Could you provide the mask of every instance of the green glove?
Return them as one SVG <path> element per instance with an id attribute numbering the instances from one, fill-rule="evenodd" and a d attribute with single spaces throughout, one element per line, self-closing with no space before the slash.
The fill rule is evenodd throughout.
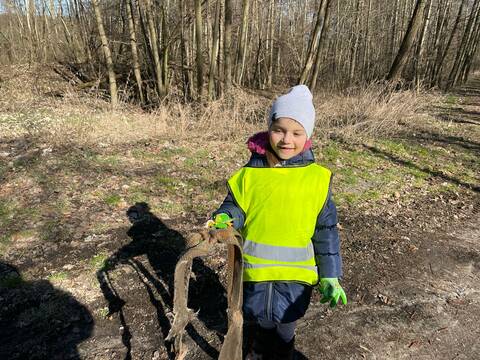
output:
<path id="1" fill-rule="evenodd" d="M 345 292 L 339 283 L 337 278 L 321 278 L 318 287 L 318 289 L 323 296 L 319 302 L 324 303 L 330 302 L 330 307 L 335 308 L 340 297 L 343 304 L 346 305 L 347 303 L 347 298 Z"/>
<path id="2" fill-rule="evenodd" d="M 206 224 L 208 228 L 225 229 L 229 227 L 233 226 L 233 220 L 229 215 L 224 213 L 220 213 L 215 216 L 214 220 L 210 220 L 206 222 L 208 223 Z"/>

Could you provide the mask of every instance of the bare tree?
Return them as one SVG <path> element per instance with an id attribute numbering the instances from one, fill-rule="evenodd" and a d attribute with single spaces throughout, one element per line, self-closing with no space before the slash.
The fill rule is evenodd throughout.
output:
<path id="1" fill-rule="evenodd" d="M 148 35 L 146 36 L 149 40 L 148 45 L 149 45 L 151 54 L 153 58 L 154 72 L 156 80 L 156 88 L 159 96 L 163 97 L 166 93 L 162 76 L 162 67 L 159 53 L 158 44 L 157 28 L 154 19 L 154 9 L 152 5 L 151 0 L 139 0 L 139 3 L 145 6 L 144 13 L 146 17 L 148 28 Z"/>
<path id="2" fill-rule="evenodd" d="M 132 63 L 135 77 L 137 85 L 138 93 L 142 104 L 145 102 L 143 93 L 142 80 L 140 68 L 140 64 L 139 60 L 137 43 L 136 32 L 134 21 L 134 14 L 131 2 L 131 0 L 125 0 L 129 29 L 130 39 L 132 58 Z"/>
<path id="3" fill-rule="evenodd" d="M 312 92 L 315 90 L 321 64 L 321 47 L 317 45 L 316 57 L 314 65 L 313 73 L 311 79 L 309 83 L 309 87 Z M 328 14 L 329 0 L 324 0 L 325 4 L 326 2 L 325 9 L 324 18 L 324 23 L 326 23 L 328 18 Z M 323 42 L 323 38 L 325 33 L 322 29 L 320 36 L 319 43 L 322 44 Z"/>
<path id="4" fill-rule="evenodd" d="M 242 7 L 242 19 L 240 29 L 240 34 L 238 44 L 238 50 L 236 59 L 235 70 L 235 74 L 234 78 L 237 83 L 241 84 L 245 65 L 247 45 L 248 27 L 250 0 L 243 0 Z"/>
<path id="5" fill-rule="evenodd" d="M 156 103 L 173 89 L 172 94 L 183 93 L 184 101 L 215 99 L 234 84 L 255 89 L 292 85 L 297 82 L 308 84 L 313 90 L 317 87 L 342 88 L 386 77 L 395 81 L 415 79 L 431 86 L 452 86 L 467 79 L 473 71 L 480 68 L 478 49 L 479 21 L 477 17 L 480 0 L 357 0 L 353 1 L 329 0 L 241 0 L 198 0 L 125 0 L 121 1 L 59 0 L 0 0 L 3 11 L 0 15 L 0 63 L 59 62 L 69 68 L 88 85 L 98 76 L 99 63 L 109 68 L 105 53 L 104 40 L 99 32 L 95 7 L 100 7 L 104 31 L 118 86 L 128 87 L 133 78 L 134 92 L 125 92 L 125 100 L 141 103 Z"/>
<path id="6" fill-rule="evenodd" d="M 107 67 L 110 90 L 111 102 L 112 107 L 116 107 L 118 104 L 118 98 L 117 89 L 116 76 L 114 70 L 111 52 L 108 44 L 108 40 L 105 33 L 102 16 L 100 8 L 98 4 L 98 0 L 92 0 L 92 5 L 94 9 L 96 18 L 97 25 L 102 44 L 102 46 L 106 62 Z"/>
<path id="7" fill-rule="evenodd" d="M 203 95 L 203 66 L 204 68 L 202 49 L 203 36 L 202 31 L 203 28 L 202 23 L 202 9 L 201 0 L 195 0 L 194 4 L 195 6 L 195 25 L 196 47 L 196 57 L 197 79 L 197 90 L 199 98 L 201 99 Z"/>
<path id="8" fill-rule="evenodd" d="M 307 56 L 301 75 L 300 74 L 299 84 L 304 84 L 307 82 L 307 78 L 312 67 L 317 48 L 320 46 L 320 40 L 322 31 L 324 27 L 326 10 L 328 5 L 328 0 L 321 0 L 318 10 L 317 14 L 317 18 L 315 26 L 311 40 L 309 44 Z"/>
<path id="9" fill-rule="evenodd" d="M 232 10 L 232 0 L 225 0 L 225 4 L 224 35 L 224 72 L 225 76 L 224 81 L 225 87 L 225 91 L 228 92 L 232 82 L 232 67 L 231 46 L 232 24 Z"/>
<path id="10" fill-rule="evenodd" d="M 208 88 L 208 96 L 210 100 L 215 98 L 214 92 L 214 88 L 216 71 L 217 60 L 219 47 L 219 39 L 220 19 L 220 15 L 221 9 L 220 0 L 216 0 L 215 15 L 213 29 L 212 34 L 213 32 L 213 38 L 211 55 L 210 62 L 210 68 Z"/>
<path id="11" fill-rule="evenodd" d="M 405 35 L 399 50 L 387 77 L 387 80 L 398 81 L 401 77 L 403 68 L 408 58 L 410 50 L 413 44 L 415 38 L 417 34 L 421 27 L 422 23 L 425 6 L 425 0 L 416 0 L 416 4 L 413 15 L 410 21 Z"/>
<path id="12" fill-rule="evenodd" d="M 479 16 L 480 2 L 477 1 L 474 6 L 473 10 L 468 19 L 462 38 L 459 48 L 459 52 L 453 64 L 446 86 L 447 89 L 450 88 L 457 83 L 461 73 L 460 69 L 463 67 L 466 61 L 468 52 L 472 42 L 474 42 L 476 29 L 479 20 Z"/>

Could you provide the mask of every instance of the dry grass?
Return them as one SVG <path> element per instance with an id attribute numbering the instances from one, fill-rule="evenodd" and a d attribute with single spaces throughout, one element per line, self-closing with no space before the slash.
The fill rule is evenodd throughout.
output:
<path id="1" fill-rule="evenodd" d="M 29 67 L 25 66 L 0 67 L 0 127 L 3 140 L 21 137 L 35 138 L 40 141 L 55 144 L 66 144 L 73 143 L 89 145 L 94 144 L 113 144 L 138 141 L 158 136 L 166 131 L 168 114 L 163 110 L 152 113 L 148 113 L 127 104 L 122 104 L 117 111 L 111 111 L 107 102 L 94 94 L 82 93 L 75 92 L 73 88 L 50 69 L 44 66 Z"/>
<path id="2" fill-rule="evenodd" d="M 265 129 L 266 117 L 272 100 L 264 96 L 237 89 L 221 99 L 204 104 L 184 104 L 174 101 L 166 102 L 155 110 L 147 112 L 124 102 L 117 111 L 110 111 L 108 102 L 93 94 L 78 93 L 48 67 L 15 66 L 0 68 L 0 128 L 3 139 L 30 136 L 44 142 L 55 144 L 75 143 L 88 145 L 99 144 L 109 145 L 147 140 L 163 136 L 182 138 L 199 137 L 203 139 L 230 140 L 245 140 L 249 134 Z M 316 138 L 340 137 L 347 140 L 393 134 L 399 130 L 401 124 L 412 120 L 433 96 L 411 91 L 397 91 L 386 85 L 374 84 L 364 88 L 351 89 L 343 94 L 320 93 L 315 96 L 317 119 Z"/>
<path id="3" fill-rule="evenodd" d="M 248 134 L 262 130 L 266 114 L 271 101 L 261 96 L 250 94 L 240 89 L 234 89 L 229 95 L 217 100 L 201 105 L 194 104 L 192 105 L 178 104 L 170 105 L 173 111 L 169 123 L 173 129 L 176 122 L 180 122 L 180 134 L 185 137 L 189 137 L 193 133 L 201 137 L 219 139 L 223 140 L 243 138 Z"/>
<path id="4" fill-rule="evenodd" d="M 398 132 L 403 125 L 413 120 L 433 99 L 433 95 L 425 92 L 418 92 L 410 90 L 397 91 L 389 84 L 372 84 L 364 88 L 353 88 L 342 94 L 321 94 L 315 98 L 317 118 L 317 136 L 324 138 L 335 136 L 347 140 L 361 139 L 392 135 Z"/>

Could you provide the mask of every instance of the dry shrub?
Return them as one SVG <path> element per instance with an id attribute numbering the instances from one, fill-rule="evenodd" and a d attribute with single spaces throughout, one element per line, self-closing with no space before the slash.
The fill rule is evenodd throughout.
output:
<path id="1" fill-rule="evenodd" d="M 250 94 L 240 88 L 234 88 L 228 95 L 216 100 L 201 104 L 171 104 L 167 106 L 171 115 L 167 121 L 171 128 L 176 130 L 177 134 L 185 137 L 194 136 L 224 140 L 228 139 L 233 140 L 243 138 L 247 135 L 264 128 L 266 112 L 270 104 L 270 100 L 262 96 Z"/>
<path id="2" fill-rule="evenodd" d="M 33 108 L 47 108 L 53 105 L 58 100 L 55 96 L 59 94 L 68 94 L 73 92 L 72 86 L 58 75 L 49 67 L 45 65 L 31 65 L 21 64 L 23 65 L 0 66 L 0 113 L 7 112 L 23 112 L 31 110 Z"/>
<path id="3" fill-rule="evenodd" d="M 430 97 L 427 93 L 410 90 L 396 90 L 391 84 L 383 84 L 375 83 L 362 88 L 351 88 L 343 94 L 330 94 L 322 93 L 315 98 L 318 135 L 323 138 L 339 137 L 347 141 L 354 141 L 367 138 L 392 135 L 400 131 L 402 126 L 418 116 L 418 112 L 430 102 Z"/>
<path id="4" fill-rule="evenodd" d="M 103 111 L 91 112 L 65 111 L 58 109 L 52 114 L 27 113 L 19 118 L 12 117 L 7 124 L 0 114 L 0 125 L 2 133 L 2 137 L 6 139 L 11 138 L 25 137 L 38 139 L 39 141 L 59 146 L 72 144 L 85 145 L 110 145 L 148 140 L 165 133 L 166 127 L 166 115 L 162 112 L 155 114 L 148 114 L 126 110 L 113 112 L 107 110 Z"/>
<path id="5" fill-rule="evenodd" d="M 95 94 L 81 93 L 77 92 L 48 66 L 35 65 L 29 66 L 18 65 L 16 66 L 0 67 L 0 130 L 1 138 L 5 140 L 24 137 L 56 145 L 67 145 L 71 144 L 88 145 L 103 144 L 107 145 L 120 143 L 133 142 L 150 139 L 164 133 L 167 127 L 166 123 L 169 114 L 164 108 L 149 114 L 136 107 L 123 103 L 117 111 L 111 111 L 109 103 Z"/>

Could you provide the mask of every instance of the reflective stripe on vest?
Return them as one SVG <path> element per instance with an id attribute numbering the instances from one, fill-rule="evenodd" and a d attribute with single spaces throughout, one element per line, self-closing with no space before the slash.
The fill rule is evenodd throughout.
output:
<path id="1" fill-rule="evenodd" d="M 245 223 L 242 232 L 245 240 L 244 247 L 244 281 L 267 281 L 272 280 L 299 281 L 314 285 L 318 280 L 312 241 L 317 217 L 323 207 L 327 197 L 331 174 L 329 170 L 315 164 L 311 164 L 303 167 L 281 168 L 242 168 L 229 179 L 228 184 L 237 204 L 241 207 L 245 214 Z"/>
<path id="2" fill-rule="evenodd" d="M 243 248 L 244 254 L 253 256 L 269 260 L 284 262 L 306 261 L 312 258 L 314 254 L 313 244 L 311 242 L 305 247 L 296 247 L 276 246 L 254 242 L 247 239 L 245 240 Z"/>

